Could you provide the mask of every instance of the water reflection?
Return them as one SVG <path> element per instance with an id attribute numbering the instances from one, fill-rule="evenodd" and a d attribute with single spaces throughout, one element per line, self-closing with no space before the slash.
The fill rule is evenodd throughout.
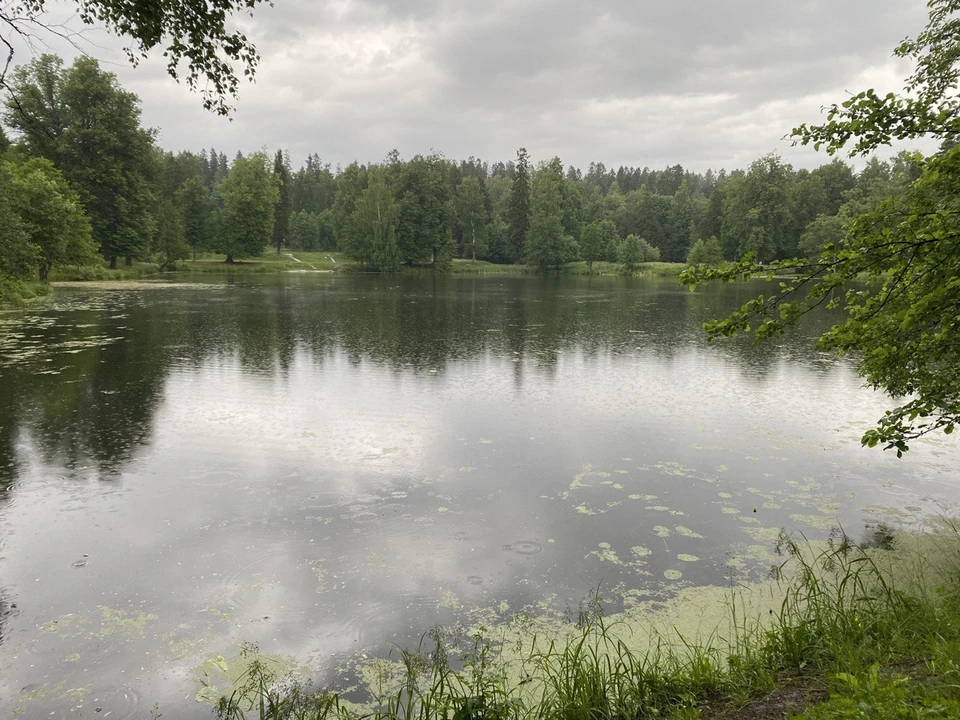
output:
<path id="1" fill-rule="evenodd" d="M 48 462 L 56 462 L 72 473 L 93 466 L 106 478 L 117 473 L 150 438 L 152 419 L 169 373 L 175 367 L 200 367 L 211 360 L 234 359 L 244 372 L 286 378 L 297 353 L 304 350 L 318 367 L 342 352 L 353 365 L 371 362 L 397 372 L 444 374 L 449 363 L 486 356 L 511 358 L 515 387 L 521 388 L 527 371 L 550 377 L 563 353 L 576 352 L 588 360 L 638 352 L 669 360 L 687 348 L 703 345 L 699 324 L 747 300 L 756 288 L 733 286 L 693 294 L 666 281 L 606 281 L 599 279 L 388 278 L 276 279 L 232 283 L 243 291 L 231 294 L 225 286 L 180 291 L 122 292 L 96 295 L 80 291 L 64 292 L 51 309 L 20 319 L 11 314 L 5 320 L 7 333 L 20 336 L 0 346 L 0 452 L 8 460 L 0 465 L 0 481 L 12 483 L 22 459 L 17 440 L 26 432 Z M 746 339 L 727 343 L 718 351 L 735 369 L 756 380 L 769 379 L 784 358 L 825 374 L 837 366 L 835 360 L 810 351 L 808 339 L 826 328 L 832 318 L 823 312 L 786 343 L 756 346 Z"/>
<path id="2" fill-rule="evenodd" d="M 15 704 L 22 687 L 40 683 L 48 694 L 29 711 L 63 709 L 56 685 L 107 688 L 120 713 L 137 711 L 131 696 L 159 700 L 166 708 L 190 707 L 191 671 L 207 653 L 226 654 L 243 640 L 258 640 L 267 652 L 293 655 L 321 675 L 361 650 L 377 654 L 437 623 L 467 622 L 479 610 L 505 618 L 520 608 L 559 613 L 601 583 L 620 604 L 688 583 L 723 583 L 757 574 L 782 525 L 825 536 L 837 521 L 857 525 L 869 503 L 909 506 L 958 483 L 954 446 L 924 446 L 910 466 L 857 448 L 858 429 L 880 412 L 883 400 L 861 390 L 849 365 L 810 350 L 810 341 L 835 319 L 822 312 L 781 344 L 757 347 L 747 340 L 706 347 L 700 323 L 746 301 L 758 287 L 718 286 L 694 295 L 670 282 L 589 278 L 265 277 L 151 290 L 60 292 L 49 307 L 4 315 L 0 351 L 0 539 L 0 576 L 19 607 L 0 634 L 0 696 Z M 124 667 L 144 668 L 121 684 L 116 679 Z"/>

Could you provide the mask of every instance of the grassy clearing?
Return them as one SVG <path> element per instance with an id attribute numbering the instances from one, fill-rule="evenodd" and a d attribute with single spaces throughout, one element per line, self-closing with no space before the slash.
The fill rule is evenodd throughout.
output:
<path id="1" fill-rule="evenodd" d="M 641 650 L 628 635 L 629 627 L 614 618 L 605 618 L 596 598 L 582 607 L 575 627 L 565 636 L 492 638 L 483 627 L 474 628 L 460 654 L 441 629 L 430 631 L 415 651 L 400 651 L 398 658 L 367 685 L 372 697 L 368 705 L 351 704 L 333 692 L 309 693 L 298 680 L 278 677 L 257 660 L 256 648 L 246 648 L 253 660 L 232 693 L 220 700 L 215 713 L 223 720 L 244 718 L 314 720 L 612 720 L 635 718 L 752 718 L 792 716 L 798 720 L 910 720 L 960 718 L 960 522 L 946 520 L 934 532 L 881 537 L 880 547 L 859 547 L 843 536 L 816 550 L 782 535 L 779 547 L 786 561 L 773 569 L 778 601 L 761 611 L 732 591 L 729 601 L 729 624 L 702 637 L 645 629 L 649 636 Z M 784 697 L 792 697 L 800 707 L 782 704 Z"/>
<path id="2" fill-rule="evenodd" d="M 309 272 L 329 272 L 345 268 L 353 263 L 344 259 L 341 253 L 322 251 L 311 252 L 292 250 L 284 250 L 280 255 L 272 248 L 267 248 L 259 257 L 240 260 L 230 264 L 226 263 L 223 255 L 205 253 L 199 254 L 196 264 L 192 260 L 182 261 L 177 264 L 177 271 L 212 273 L 268 273 L 298 271 Z"/>

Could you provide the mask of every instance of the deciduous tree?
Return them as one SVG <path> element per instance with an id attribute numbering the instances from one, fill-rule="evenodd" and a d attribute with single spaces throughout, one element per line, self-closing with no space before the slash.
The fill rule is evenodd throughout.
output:
<path id="1" fill-rule="evenodd" d="M 226 255 L 226 262 L 231 263 L 238 259 L 259 256 L 270 242 L 274 225 L 274 211 L 279 194 L 273 178 L 268 157 L 263 153 L 258 152 L 246 157 L 237 157 L 229 173 L 217 186 L 217 192 L 224 206 L 218 214 L 218 249 Z"/>
<path id="2" fill-rule="evenodd" d="M 865 154 L 894 140 L 930 137 L 944 141 L 941 150 L 929 158 L 915 158 L 919 175 L 900 195 L 882 201 L 875 209 L 848 222 L 842 241 L 825 247 L 818 259 L 775 262 L 771 274 L 790 267 L 800 271 L 771 294 L 759 296 L 731 315 L 706 325 L 710 339 L 752 330 L 760 338 L 772 337 L 795 325 L 804 314 L 821 305 L 842 306 L 848 318 L 830 329 L 817 342 L 821 348 L 856 357 L 859 371 L 869 385 L 887 392 L 895 404 L 862 439 L 862 443 L 896 449 L 898 456 L 908 449 L 910 440 L 934 431 L 952 432 L 960 417 L 960 160 L 960 113 L 960 63 L 960 36 L 956 17 L 960 0 L 931 0 L 928 26 L 914 39 L 905 40 L 895 54 L 915 60 L 916 68 L 905 84 L 905 94 L 881 96 L 869 89 L 830 109 L 824 124 L 798 127 L 793 132 L 794 141 L 835 152 Z M 716 271 L 693 267 L 685 272 L 683 280 L 692 286 L 712 278 L 730 280 L 764 274 L 752 253 L 737 264 Z M 865 287 L 856 283 L 865 278 L 871 282 Z"/>

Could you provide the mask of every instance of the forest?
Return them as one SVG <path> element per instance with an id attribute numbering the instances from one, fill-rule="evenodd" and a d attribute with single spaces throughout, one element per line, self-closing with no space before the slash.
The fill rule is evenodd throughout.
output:
<path id="1" fill-rule="evenodd" d="M 524 147 L 512 159 L 489 162 L 473 157 L 456 161 L 435 153 L 404 159 L 393 149 L 381 162 L 332 167 L 314 152 L 295 170 L 286 151 L 229 154 L 218 148 L 172 151 L 158 147 L 156 130 L 141 125 L 139 100 L 91 58 L 81 57 L 68 67 L 56 56 L 44 55 L 14 69 L 8 81 L 14 91 L 6 103 L 0 134 L 0 275 L 7 296 L 47 280 L 51 269 L 130 265 L 135 261 L 154 263 L 159 270 L 174 269 L 201 253 L 217 253 L 228 263 L 261 256 L 265 249 L 340 252 L 364 271 L 394 271 L 409 265 L 448 271 L 454 258 L 503 264 L 524 264 L 536 272 L 557 271 L 573 261 L 618 263 L 622 272 L 632 273 L 641 262 L 660 261 L 710 266 L 754 254 L 760 262 L 818 255 L 824 247 L 839 240 L 846 223 L 903 189 L 916 177 L 916 159 L 904 152 L 887 161 L 871 157 L 860 171 L 837 158 L 813 170 L 795 169 L 774 153 L 761 157 L 744 169 L 692 172 L 678 164 L 660 170 L 592 162 L 586 169 L 563 165 L 560 157 L 534 163 Z"/>

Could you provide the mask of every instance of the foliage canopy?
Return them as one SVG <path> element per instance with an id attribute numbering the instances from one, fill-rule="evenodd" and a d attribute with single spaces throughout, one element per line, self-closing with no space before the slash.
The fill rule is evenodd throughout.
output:
<path id="1" fill-rule="evenodd" d="M 115 35 L 128 41 L 125 51 L 131 63 L 135 65 L 159 46 L 167 62 L 167 71 L 176 80 L 184 80 L 191 89 L 200 92 L 205 108 L 222 115 L 230 113 L 228 98 L 236 96 L 239 82 L 233 63 L 240 63 L 243 77 L 253 78 L 259 61 L 259 54 L 243 32 L 229 27 L 228 19 L 239 12 L 249 14 L 265 0 L 169 0 L 146 2 L 130 2 L 126 0 L 76 0 L 78 18 L 87 25 L 99 24 Z M 0 7 L 0 26 L 6 26 L 14 33 L 29 39 L 38 28 L 47 28 L 54 32 L 43 20 L 48 0 L 15 0 Z M 4 79 L 14 57 L 14 47 L 7 38 L 0 37 L 0 41 L 6 48 L 6 61 L 0 72 L 0 88 L 10 90 Z"/>
<path id="2" fill-rule="evenodd" d="M 905 94 L 880 96 L 870 89 L 829 108 L 825 124 L 797 127 L 792 134 L 795 144 L 821 146 L 832 154 L 846 149 L 852 154 L 865 154 L 894 140 L 930 137 L 942 140 L 941 150 L 929 158 L 912 157 L 918 175 L 899 194 L 881 201 L 875 208 L 850 220 L 839 243 L 827 243 L 819 256 L 776 261 L 765 266 L 758 264 L 756 251 L 718 270 L 702 266 L 690 267 L 681 278 L 692 288 L 710 279 L 731 280 L 795 272 L 769 295 L 760 295 L 729 316 L 705 325 L 710 339 L 753 331 L 758 339 L 775 336 L 795 325 L 802 316 L 817 306 L 843 307 L 848 317 L 819 338 L 819 347 L 857 358 L 859 372 L 869 385 L 893 395 L 897 403 L 861 438 L 864 445 L 894 448 L 901 457 L 913 439 L 937 430 L 950 434 L 960 418 L 960 146 L 954 144 L 960 132 L 958 81 L 960 77 L 960 0 L 931 0 L 928 25 L 917 38 L 904 41 L 894 54 L 916 60 L 916 70 L 905 83 Z"/>

